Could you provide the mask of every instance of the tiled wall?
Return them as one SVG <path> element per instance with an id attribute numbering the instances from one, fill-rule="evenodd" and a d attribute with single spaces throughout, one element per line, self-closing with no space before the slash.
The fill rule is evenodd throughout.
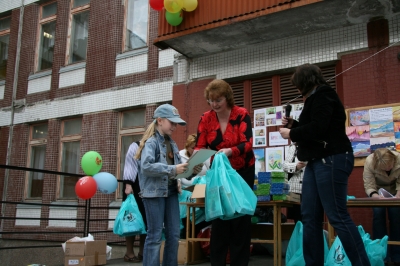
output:
<path id="1" fill-rule="evenodd" d="M 47 75 L 49 76 L 46 76 L 34 79 L 28 81 L 28 89 L 27 93 L 30 94 L 41 92 L 48 91 L 51 89 L 51 80 L 52 76 L 51 75 Z"/>
<path id="2" fill-rule="evenodd" d="M 174 62 L 174 55 L 180 53 L 178 53 L 172 49 L 167 49 L 159 51 L 159 68 L 168 67 L 168 66 L 172 66 Z"/>
<path id="3" fill-rule="evenodd" d="M 16 213 L 16 217 L 36 218 L 40 218 L 41 216 L 41 208 L 19 208 L 17 207 Z M 16 219 L 15 221 L 15 225 L 18 226 L 40 226 L 40 220 L 30 220 Z"/>
<path id="4" fill-rule="evenodd" d="M 389 24 L 389 42 L 392 43 L 399 42 L 400 40 L 400 15 L 398 15 L 388 20 Z"/>
<path id="5" fill-rule="evenodd" d="M 0 85 L 0 99 L 4 99 L 4 95 L 5 85 Z"/>
<path id="6" fill-rule="evenodd" d="M 0 13 L 1 13 L 17 8 L 21 6 L 21 1 L 13 0 L 1 0 L 0 3 Z M 24 5 L 29 5 L 27 4 L 33 3 L 38 1 L 40 0 L 24 0 Z"/>
<path id="7" fill-rule="evenodd" d="M 119 76 L 131 74 L 140 72 L 147 71 L 148 61 L 148 55 L 146 54 L 141 54 L 143 55 L 139 55 L 121 59 L 117 60 L 116 65 L 116 76 Z"/>
<path id="8" fill-rule="evenodd" d="M 260 44 L 244 49 L 226 52 L 219 54 L 194 59 L 191 68 L 191 79 L 213 76 L 217 78 L 224 79 L 266 72 L 294 67 L 306 63 L 318 63 L 331 61 L 339 59 L 337 54 L 368 47 L 366 25 L 361 24 L 353 26 L 301 36 Z M 186 64 L 180 60 L 178 64 L 177 75 L 177 82 L 184 82 L 186 73 Z"/>
<path id="9" fill-rule="evenodd" d="M 86 68 L 80 68 L 82 69 L 78 69 L 66 72 L 60 74 L 59 79 L 59 86 L 57 87 L 61 88 L 68 87 L 80 84 L 84 84 L 85 82 L 85 78 Z"/>

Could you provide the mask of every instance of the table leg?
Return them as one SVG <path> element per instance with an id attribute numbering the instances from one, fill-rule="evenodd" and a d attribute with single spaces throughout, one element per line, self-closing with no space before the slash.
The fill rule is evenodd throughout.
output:
<path id="1" fill-rule="evenodd" d="M 278 266 L 278 232 L 277 227 L 278 229 L 277 209 L 277 207 L 275 204 L 273 207 L 273 239 L 274 261 L 274 266 Z"/>
<path id="2" fill-rule="evenodd" d="M 192 208 L 188 205 L 187 204 L 187 208 L 186 213 L 187 211 L 186 220 L 186 257 L 189 262 L 189 243 L 187 239 L 190 238 L 191 238 L 190 231 L 190 208 Z"/>
<path id="3" fill-rule="evenodd" d="M 277 243 L 278 245 L 277 250 L 278 262 L 278 266 L 281 266 L 282 264 L 282 244 L 281 219 L 281 207 L 277 205 L 276 210 L 277 208 L 276 213 L 277 231 Z"/>

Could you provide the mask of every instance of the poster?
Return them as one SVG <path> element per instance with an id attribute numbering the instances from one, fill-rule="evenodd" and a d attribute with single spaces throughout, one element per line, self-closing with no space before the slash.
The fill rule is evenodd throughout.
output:
<path id="1" fill-rule="evenodd" d="M 265 150 L 263 149 L 254 149 L 255 159 L 255 174 L 258 175 L 258 172 L 264 172 L 266 171 L 265 156 Z"/>
<path id="2" fill-rule="evenodd" d="M 267 148 L 265 149 L 266 167 L 266 172 L 279 171 L 283 171 L 282 166 L 284 159 L 284 147 L 276 147 L 272 148 Z"/>
<path id="3" fill-rule="evenodd" d="M 393 112 L 392 107 L 385 107 L 387 108 L 371 109 L 369 110 L 370 124 L 370 147 L 372 152 L 378 148 L 390 148 L 394 149 L 395 145 L 395 137 L 393 117 Z"/>
<path id="4" fill-rule="evenodd" d="M 253 147 L 259 147 L 266 146 L 266 136 L 267 131 L 265 126 L 263 127 L 255 127 L 253 130 Z"/>
<path id="5" fill-rule="evenodd" d="M 256 127 L 260 127 L 265 126 L 266 109 L 258 109 L 258 110 L 254 110 L 254 126 Z"/>
<path id="6" fill-rule="evenodd" d="M 286 139 L 282 138 L 280 133 L 278 132 L 269 132 L 269 146 L 275 146 L 288 145 L 289 143 L 288 139 Z"/>
<path id="7" fill-rule="evenodd" d="M 265 109 L 266 111 L 266 117 L 265 115 L 266 122 L 266 126 L 273 126 L 282 125 L 283 106 L 277 106 L 275 107 L 270 107 Z"/>
<path id="8" fill-rule="evenodd" d="M 370 130 L 369 125 L 366 125 L 362 126 L 351 126 L 346 128 L 346 134 L 348 137 L 352 145 L 353 151 L 355 157 L 363 157 L 367 156 L 371 153 L 370 146 Z"/>

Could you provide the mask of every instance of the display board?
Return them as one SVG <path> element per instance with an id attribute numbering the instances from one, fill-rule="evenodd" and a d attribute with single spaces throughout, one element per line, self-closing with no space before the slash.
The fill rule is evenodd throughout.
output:
<path id="1" fill-rule="evenodd" d="M 364 166 L 366 157 L 378 148 L 387 148 L 400 151 L 400 103 L 391 103 L 393 104 L 377 105 L 346 109 L 347 120 L 346 121 L 346 133 L 352 144 L 355 157 L 355 166 Z"/>

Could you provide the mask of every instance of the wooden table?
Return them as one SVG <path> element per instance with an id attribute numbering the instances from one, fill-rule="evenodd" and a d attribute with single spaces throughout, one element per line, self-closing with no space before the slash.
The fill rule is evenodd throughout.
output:
<path id="1" fill-rule="evenodd" d="M 386 199 L 364 198 L 358 198 L 354 199 L 349 199 L 347 203 L 348 208 L 353 207 L 351 208 L 358 207 L 364 208 L 383 207 L 400 207 L 400 199 L 384 198 Z M 332 226 L 328 223 L 329 248 L 332 245 L 335 237 L 335 232 Z M 400 241 L 388 241 L 388 244 L 395 245 L 400 245 Z"/>
<path id="2" fill-rule="evenodd" d="M 282 238 L 281 209 L 284 207 L 292 207 L 294 204 L 300 204 L 296 202 L 284 201 L 271 201 L 269 202 L 258 202 L 256 207 L 273 207 L 273 215 L 274 221 L 272 225 L 273 227 L 273 239 L 264 240 L 252 240 L 251 243 L 268 243 L 273 244 L 273 248 L 274 266 L 282 266 Z M 190 242 L 209 241 L 211 240 L 208 238 L 197 238 L 195 235 L 195 208 L 200 206 L 200 208 L 205 206 L 204 202 L 199 203 L 180 203 L 187 205 L 187 216 L 185 217 L 190 217 L 190 209 L 193 208 L 192 215 L 192 219 L 186 219 L 186 240 L 188 243 L 188 247 Z M 189 247 L 187 250 L 188 265 L 189 264 L 197 263 L 193 259 L 195 255 L 194 249 L 191 249 L 191 254 L 189 254 Z"/>

